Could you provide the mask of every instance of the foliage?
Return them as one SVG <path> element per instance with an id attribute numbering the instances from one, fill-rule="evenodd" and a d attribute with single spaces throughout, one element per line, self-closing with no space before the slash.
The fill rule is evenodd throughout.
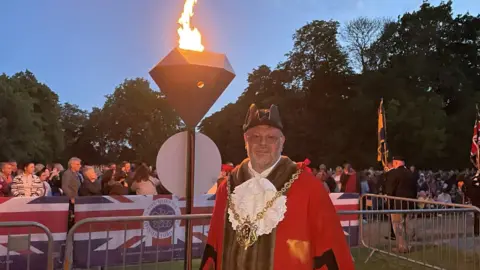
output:
<path id="1" fill-rule="evenodd" d="M 278 104 L 284 121 L 287 140 L 284 153 L 299 161 L 308 158 L 316 165 L 323 163 L 333 167 L 347 160 L 358 168 L 376 165 L 376 110 L 381 97 L 385 99 L 387 122 L 387 139 L 391 148 L 391 153 L 405 156 L 411 164 L 431 168 L 450 168 L 469 167 L 469 147 L 475 111 L 475 102 L 479 101 L 480 70 L 478 51 L 480 47 L 480 17 L 467 14 L 453 16 L 451 1 L 434 6 L 424 2 L 415 12 L 404 14 L 394 21 L 382 19 L 359 18 L 348 23 L 339 31 L 339 23 L 334 21 L 312 21 L 296 31 L 292 50 L 286 54 L 286 58 L 274 71 L 261 66 L 250 74 L 249 85 L 238 100 L 203 121 L 200 126 L 202 131 L 217 142 L 225 159 L 237 161 L 244 157 L 243 142 L 239 142 L 241 117 L 237 114 L 245 115 L 250 102 L 257 102 L 267 108 L 272 102 Z M 360 74 L 353 74 L 350 63 L 354 64 Z M 269 74 L 280 74 L 280 78 L 273 80 Z M 340 32 L 343 39 L 343 45 L 337 40 Z"/>
<path id="2" fill-rule="evenodd" d="M 0 126 L 1 133 L 0 140 L 0 156 L 4 159 L 15 159 L 21 162 L 31 161 L 46 162 L 51 162 L 59 157 L 64 148 L 63 135 L 60 124 L 58 120 L 60 116 L 60 107 L 58 101 L 58 96 L 47 86 L 38 82 L 34 75 L 27 70 L 26 72 L 21 72 L 9 77 L 5 75 L 1 75 L 0 86 L 0 100 L 3 104 L 0 107 L 0 119 L 2 119 Z"/>
<path id="3" fill-rule="evenodd" d="M 131 80 L 127 80 L 116 88 L 113 94 L 107 96 L 107 99 L 102 109 L 94 109 L 91 114 L 89 123 L 86 129 L 89 134 L 92 146 L 103 156 L 105 160 L 114 161 L 126 160 L 135 161 L 144 161 L 154 165 L 157 153 L 160 147 L 166 139 L 177 132 L 180 127 L 180 122 L 178 118 L 167 104 L 161 93 L 153 91 L 146 80 L 138 78 Z"/>

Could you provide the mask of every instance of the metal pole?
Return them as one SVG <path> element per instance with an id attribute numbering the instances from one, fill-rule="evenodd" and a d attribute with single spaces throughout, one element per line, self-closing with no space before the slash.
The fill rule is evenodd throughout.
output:
<path id="1" fill-rule="evenodd" d="M 186 185 L 186 215 L 192 214 L 193 204 L 194 177 L 195 159 L 195 129 L 190 126 L 187 130 L 187 154 Z M 185 245 L 184 268 L 186 270 L 192 270 L 192 248 L 193 228 L 191 220 L 186 220 L 185 229 Z"/>

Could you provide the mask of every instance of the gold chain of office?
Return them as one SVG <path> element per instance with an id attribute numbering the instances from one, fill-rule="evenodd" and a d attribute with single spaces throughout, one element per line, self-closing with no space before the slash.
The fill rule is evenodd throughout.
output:
<path id="1" fill-rule="evenodd" d="M 276 199 L 277 199 L 286 193 L 294 182 L 299 176 L 303 170 L 299 169 L 294 173 L 289 181 L 285 183 L 281 190 L 277 191 L 272 199 L 268 200 L 265 206 L 256 216 L 252 221 L 248 215 L 242 219 L 235 208 L 235 205 L 232 199 L 231 184 L 227 181 L 227 190 L 228 208 L 232 211 L 234 219 L 238 222 L 236 229 L 236 239 L 239 244 L 246 250 L 256 242 L 258 238 L 257 233 L 258 228 L 256 224 L 257 221 L 262 219 L 266 213 L 273 205 Z"/>

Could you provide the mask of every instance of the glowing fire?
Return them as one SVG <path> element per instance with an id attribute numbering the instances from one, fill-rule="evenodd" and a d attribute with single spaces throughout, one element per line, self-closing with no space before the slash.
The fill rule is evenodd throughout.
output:
<path id="1" fill-rule="evenodd" d="M 179 36 L 179 48 L 186 50 L 200 51 L 200 52 L 204 51 L 204 47 L 201 42 L 201 34 L 197 28 L 191 28 L 190 23 L 190 19 L 193 15 L 193 7 L 195 3 L 196 5 L 197 0 L 186 0 L 184 5 L 184 9 L 182 14 L 178 22 L 182 26 L 177 29 Z"/>

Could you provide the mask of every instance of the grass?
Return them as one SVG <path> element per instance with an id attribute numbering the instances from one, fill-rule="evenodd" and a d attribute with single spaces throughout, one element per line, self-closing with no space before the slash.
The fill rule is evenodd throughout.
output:
<path id="1" fill-rule="evenodd" d="M 466 269 L 471 270 L 476 269 L 480 269 L 480 256 L 474 257 L 466 254 L 458 250 L 458 261 L 457 258 L 457 251 L 452 248 L 442 248 L 442 250 L 435 246 L 423 247 L 418 248 L 407 255 L 409 259 L 423 261 L 447 269 Z M 390 255 L 375 252 L 368 262 L 364 263 L 371 251 L 365 248 L 353 248 L 351 251 L 355 261 L 355 269 L 360 270 L 382 269 L 403 270 L 415 270 L 426 269 L 426 267 L 406 260 L 394 257 Z M 183 261 L 168 262 L 155 264 L 144 264 L 141 268 L 138 266 L 128 266 L 124 269 L 130 270 L 138 269 L 147 270 L 152 270 L 156 269 L 163 270 L 183 270 Z M 200 265 L 200 260 L 193 260 L 193 269 L 199 269 Z M 110 267 L 107 269 L 118 270 L 123 269 L 122 267 Z"/>

